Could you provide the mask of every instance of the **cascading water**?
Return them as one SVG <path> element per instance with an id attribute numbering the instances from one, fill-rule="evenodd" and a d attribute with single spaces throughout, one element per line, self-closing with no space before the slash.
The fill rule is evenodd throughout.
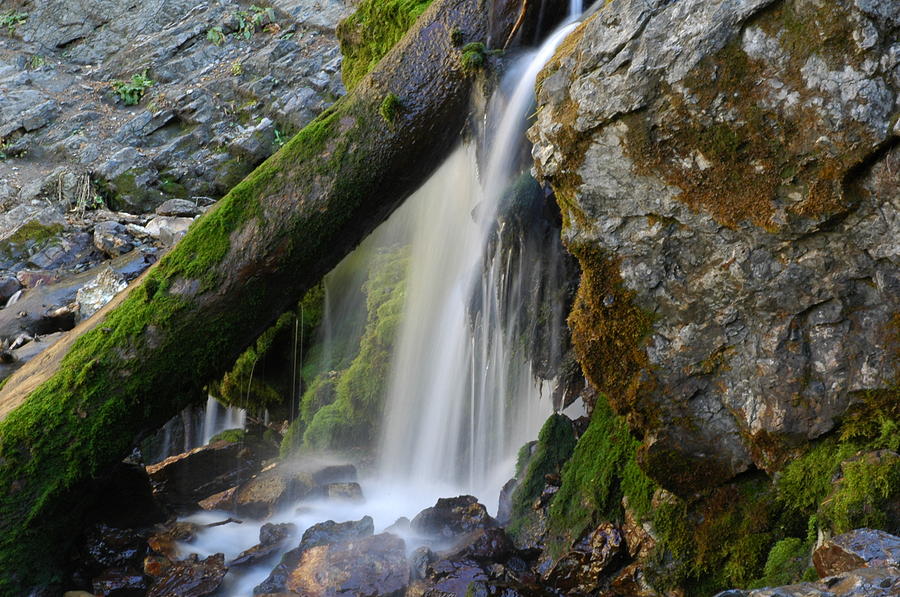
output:
<path id="1" fill-rule="evenodd" d="M 402 516 L 410 516 L 444 496 L 472 493 L 490 507 L 495 505 L 501 484 L 512 474 L 514 454 L 521 445 L 534 438 L 551 411 L 550 382 L 539 381 L 521 344 L 526 335 L 517 314 L 535 308 L 528 280 L 541 276 L 555 285 L 556 269 L 534 272 L 538 264 L 524 262 L 526 252 L 518 248 L 522 235 L 506 235 L 503 196 L 521 173 L 519 159 L 528 115 L 532 109 L 535 78 L 574 23 L 558 29 L 539 50 L 525 55 L 510 68 L 488 114 L 500 116 L 498 125 L 488 121 L 487 165 L 479 178 L 475 149 L 469 145 L 458 148 L 432 178 L 348 259 L 358 261 L 354 267 L 338 268 L 325 282 L 327 296 L 322 337 L 358 337 L 358 328 L 349 332 L 340 326 L 359 327 L 360 296 L 343 298 L 340 289 L 351 287 L 358 290 L 361 280 L 352 273 L 365 270 L 374 253 L 386 246 L 409 245 L 410 261 L 406 281 L 406 303 L 397 335 L 382 425 L 379 464 L 373 479 L 363 479 L 365 503 L 314 502 L 276 514 L 269 522 L 294 522 L 301 531 L 322 519 L 347 520 L 372 515 L 377 533 Z M 201 532 L 185 550 L 204 557 L 222 551 L 228 560 L 254 544 L 261 524 L 246 521 L 241 525 L 226 525 Z M 246 595 L 267 576 L 271 564 L 228 575 L 219 594 Z M 339 347 L 319 358 L 329 368 L 352 356 Z M 191 517 L 197 523 L 221 521 L 221 514 L 205 513 Z M 408 537 L 407 548 L 412 550 L 420 538 Z"/>
<path id="2" fill-rule="evenodd" d="M 505 325 L 500 311 L 516 311 L 521 305 L 508 305 L 501 310 L 501 302 L 520 302 L 527 297 L 511 295 L 510 266 L 503 254 L 494 254 L 480 281 L 475 276 L 493 234 L 502 196 L 516 174 L 517 151 L 523 142 L 527 114 L 532 110 L 536 76 L 574 24 L 559 28 L 538 51 L 526 55 L 505 78 L 516 83 L 507 102 L 493 111 L 503 115 L 487 148 L 491 156 L 480 185 L 477 179 L 473 151 L 459 149 L 436 177 L 447 177 L 432 192 L 418 194 L 405 315 L 398 340 L 385 417 L 381 457 L 383 475 L 396 481 L 414 479 L 418 483 L 450 483 L 461 491 L 492 498 L 511 471 L 511 459 L 519 447 L 534 436 L 552 409 L 549 400 L 541 401 L 542 385 L 536 382 L 522 353 L 512 346 L 518 330 Z M 471 326 L 466 310 L 477 289 L 478 315 Z"/>

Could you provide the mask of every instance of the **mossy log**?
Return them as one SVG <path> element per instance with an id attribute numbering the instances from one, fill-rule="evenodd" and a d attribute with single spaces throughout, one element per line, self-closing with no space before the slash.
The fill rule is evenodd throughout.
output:
<path id="1" fill-rule="evenodd" d="M 472 83 L 452 38 L 461 30 L 465 43 L 504 38 L 513 23 L 499 24 L 484 0 L 441 0 L 434 2 L 393 50 L 348 94 L 297 135 L 194 224 L 180 244 L 111 305 L 76 330 L 73 337 L 11 377 L 0 393 L 0 522 L 0 595 L 22 595 L 25 588 L 47 583 L 65 567 L 65 559 L 90 501 L 92 483 L 130 452 L 138 435 L 159 425 L 202 395 L 204 385 L 227 369 L 238 355 L 378 224 L 435 169 L 457 141 L 465 122 Z M 378 113 L 386 97 L 397 97 L 393 119 L 387 120 Z"/>

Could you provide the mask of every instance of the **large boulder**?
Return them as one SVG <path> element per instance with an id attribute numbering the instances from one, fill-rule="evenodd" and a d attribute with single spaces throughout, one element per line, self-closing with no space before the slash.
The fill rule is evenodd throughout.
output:
<path id="1" fill-rule="evenodd" d="M 569 322 L 576 352 L 588 378 L 640 432 L 642 465 L 656 481 L 683 496 L 754 467 L 778 471 L 797 447 L 832 430 L 842 414 L 866 392 L 896 388 L 897 364 L 891 344 L 900 308 L 900 194 L 895 175 L 900 164 L 895 111 L 900 81 L 896 43 L 900 6 L 889 0 L 722 0 L 618 0 L 600 7 L 572 33 L 539 77 L 537 122 L 530 131 L 537 175 L 554 187 L 564 218 L 564 241 L 583 266 L 582 281 Z"/>
<path id="2" fill-rule="evenodd" d="M 258 446 L 254 443 L 234 442 L 220 440 L 185 453 L 173 456 L 146 468 L 154 487 L 154 492 L 160 500 L 174 508 L 191 510 L 199 508 L 198 502 L 212 495 L 238 485 L 242 481 L 248 479 L 260 469 L 264 454 L 257 450 Z"/>
<path id="3" fill-rule="evenodd" d="M 488 514 L 486 509 L 475 497 L 466 495 L 453 498 L 439 498 L 435 506 L 424 509 L 411 521 L 411 529 L 419 534 L 447 539 L 454 539 L 477 529 L 492 528 L 497 526 L 496 521 Z"/>
<path id="4" fill-rule="evenodd" d="M 254 594 L 265 594 L 284 592 L 289 579 L 298 566 L 304 553 L 313 548 L 343 542 L 350 542 L 373 536 L 374 525 L 372 517 L 367 516 L 357 521 L 350 521 L 339 523 L 330 520 L 316 524 L 305 531 L 298 547 L 285 553 L 279 563 L 264 581 L 254 588 Z"/>
<path id="5" fill-rule="evenodd" d="M 286 584 L 288 590 L 311 597 L 335 597 L 339 595 L 365 595 L 373 597 L 403 597 L 409 584 L 410 570 L 406 557 L 405 542 L 394 534 L 385 533 L 352 541 L 314 547 L 303 553 L 297 566 L 291 573 Z"/>

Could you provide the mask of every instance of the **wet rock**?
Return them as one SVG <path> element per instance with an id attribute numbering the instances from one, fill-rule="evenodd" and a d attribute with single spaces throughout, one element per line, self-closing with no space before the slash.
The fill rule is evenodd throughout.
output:
<path id="1" fill-rule="evenodd" d="M 774 588 L 766 588 L 748 591 L 732 590 L 720 593 L 715 597 L 894 597 L 900 593 L 900 568 L 864 568 L 826 578 L 814 583 L 803 583 Z"/>
<path id="2" fill-rule="evenodd" d="M 411 579 L 416 580 L 426 579 L 429 567 L 432 563 L 438 560 L 438 556 L 429 548 L 425 546 L 415 549 L 409 559 L 410 563 Z"/>
<path id="3" fill-rule="evenodd" d="M 214 593 L 218 588 L 228 570 L 224 562 L 224 554 L 215 554 L 201 561 L 196 554 L 192 554 L 186 560 L 174 563 L 170 569 L 162 576 L 156 582 L 147 593 L 147 597 L 200 597 Z"/>
<path id="4" fill-rule="evenodd" d="M 78 313 L 78 319 L 82 320 L 90 317 L 108 303 L 120 292 L 124 290 L 127 286 L 124 276 L 116 272 L 106 265 L 97 276 L 77 291 L 76 298 Z"/>
<path id="5" fill-rule="evenodd" d="M 497 527 L 496 521 L 488 515 L 486 508 L 472 496 L 460 496 L 453 498 L 440 498 L 435 505 L 420 512 L 411 522 L 411 528 L 416 532 L 427 535 L 440 536 L 446 538 L 454 538 L 477 529 Z"/>
<path id="6" fill-rule="evenodd" d="M 228 563 L 229 567 L 249 565 L 258 563 L 280 550 L 283 545 L 296 530 L 296 526 L 290 523 L 274 524 L 269 523 L 262 526 L 259 537 L 260 543 L 244 551 Z"/>
<path id="7" fill-rule="evenodd" d="M 372 536 L 374 531 L 374 525 L 371 517 L 366 516 L 358 521 L 351 521 L 340 523 L 332 521 L 327 521 L 314 525 L 305 531 L 298 547 L 285 553 L 279 563 L 268 576 L 266 580 L 254 588 L 254 594 L 265 594 L 282 592 L 286 590 L 286 584 L 292 572 L 297 567 L 304 552 L 312 548 L 340 542 L 352 541 Z"/>
<path id="8" fill-rule="evenodd" d="M 234 511 L 239 515 L 259 519 L 265 519 L 281 508 L 313 493 L 316 488 L 311 476 L 306 472 L 290 470 L 288 466 L 277 466 L 260 473 L 237 489 L 233 497 L 234 505 Z"/>
<path id="9" fill-rule="evenodd" d="M 128 252 L 134 248 L 134 240 L 127 231 L 125 226 L 117 222 L 111 221 L 98 223 L 94 228 L 93 242 L 96 248 L 105 254 L 111 257 L 115 257 Z"/>
<path id="10" fill-rule="evenodd" d="M 193 541 L 201 527 L 195 523 L 184 521 L 173 521 L 164 525 L 160 525 L 155 533 L 148 538 L 147 543 L 150 549 L 172 561 L 176 560 L 178 553 L 177 542 L 189 542 Z"/>
<path id="11" fill-rule="evenodd" d="M 396 597 L 403 596 L 409 583 L 409 567 L 406 557 L 404 540 L 390 534 L 381 534 L 353 541 L 314 547 L 303 553 L 297 566 L 287 579 L 287 589 L 311 597 L 320 597 L 345 594 Z"/>
<path id="12" fill-rule="evenodd" d="M 501 525 L 505 525 L 509 523 L 511 519 L 512 509 L 512 496 L 519 483 L 518 479 L 514 478 L 507 481 L 502 488 L 498 500 L 497 522 Z"/>
<path id="13" fill-rule="evenodd" d="M 604 523 L 577 542 L 569 552 L 562 557 L 543 578 L 547 584 L 570 595 L 588 595 L 607 580 L 603 575 L 626 554 L 624 537 L 621 531 L 610 523 Z"/>
<path id="14" fill-rule="evenodd" d="M 212 495 L 198 502 L 198 505 L 205 510 L 212 510 L 235 511 L 235 496 L 239 487 L 233 487 L 224 491 Z"/>
<path id="15" fill-rule="evenodd" d="M 364 497 L 360 485 L 355 483 L 329 483 L 323 486 L 321 490 L 323 497 L 330 500 L 354 502 L 364 502 Z"/>
<path id="16" fill-rule="evenodd" d="M 14 275 L 8 274 L 0 275 L 0 305 L 5 304 L 16 292 L 22 288 L 22 285 Z"/>
<path id="17" fill-rule="evenodd" d="M 183 199 L 169 199 L 155 209 L 156 214 L 161 216 L 184 217 L 192 218 L 200 214 L 200 209 L 196 203 Z"/>
<path id="18" fill-rule="evenodd" d="M 176 509 L 196 509 L 198 502 L 216 493 L 229 489 L 258 471 L 261 465 L 261 456 L 254 443 L 233 443 L 225 441 L 219 441 L 166 459 L 159 463 L 148 466 L 147 470 L 154 487 L 154 493 L 160 500 Z"/>
<path id="19" fill-rule="evenodd" d="M 144 595 L 148 587 L 148 581 L 141 572 L 128 568 L 110 568 L 92 580 L 93 593 L 99 597 L 122 597 Z"/>
<path id="20" fill-rule="evenodd" d="M 84 565 L 91 569 L 100 570 L 110 568 L 139 567 L 147 551 L 146 536 L 129 529 L 114 528 L 102 523 L 98 523 L 89 528 L 85 534 L 85 552 Z"/>
<path id="21" fill-rule="evenodd" d="M 825 542 L 813 552 L 813 564 L 820 577 L 837 575 L 861 568 L 882 568 L 891 567 L 900 568 L 900 538 L 879 530 L 859 529 L 833 537 Z"/>
<path id="22" fill-rule="evenodd" d="M 348 483 L 357 481 L 357 470 L 352 464 L 343 464 L 341 465 L 331 465 L 322 467 L 315 470 L 312 474 L 313 481 L 318 485 L 323 485 L 331 483 Z"/>
<path id="23" fill-rule="evenodd" d="M 477 561 L 483 563 L 491 563 L 503 561 L 515 550 L 512 542 L 503 529 L 496 528 L 480 529 L 471 532 L 460 540 L 453 548 L 449 556 L 445 556 L 449 559 L 458 560 L 465 559 Z"/>

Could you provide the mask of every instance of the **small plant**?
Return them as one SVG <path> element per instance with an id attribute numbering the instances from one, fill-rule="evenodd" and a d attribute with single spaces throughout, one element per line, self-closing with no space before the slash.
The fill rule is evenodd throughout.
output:
<path id="1" fill-rule="evenodd" d="M 278 30 L 275 20 L 275 13 L 272 8 L 260 7 L 252 4 L 249 11 L 239 11 L 235 13 L 238 23 L 237 36 L 249 40 L 258 29 L 265 29 L 274 32 Z"/>
<path id="2" fill-rule="evenodd" d="M 41 55 L 35 54 L 30 57 L 26 65 L 29 70 L 37 70 L 46 65 L 46 61 L 45 57 Z"/>
<path id="3" fill-rule="evenodd" d="M 6 151 L 9 145 L 9 143 L 1 139 L 0 140 L 0 161 L 8 159 L 8 155 Z"/>
<path id="4" fill-rule="evenodd" d="M 287 135 L 281 131 L 277 128 L 274 129 L 275 140 L 275 144 L 279 147 L 283 147 L 286 143 L 288 139 Z"/>
<path id="5" fill-rule="evenodd" d="M 0 27 L 6 27 L 9 36 L 14 35 L 19 24 L 20 24 L 27 20 L 28 14 L 12 10 L 8 12 L 0 15 Z"/>
<path id="6" fill-rule="evenodd" d="M 221 46 L 224 42 L 226 38 L 222 26 L 215 26 L 207 31 L 206 38 L 217 47 Z"/>
<path id="7" fill-rule="evenodd" d="M 238 76 L 242 75 L 244 71 L 242 62 L 239 59 L 232 62 L 230 68 L 232 76 Z"/>
<path id="8" fill-rule="evenodd" d="M 402 107 L 402 103 L 397 95 L 393 93 L 389 93 L 383 100 L 379 108 L 379 112 L 382 118 L 389 124 L 393 124 L 396 119 L 399 112 Z"/>
<path id="9" fill-rule="evenodd" d="M 465 72 L 471 73 L 483 68 L 486 60 L 486 51 L 485 44 L 481 42 L 471 42 L 462 47 L 462 65 Z"/>
<path id="10" fill-rule="evenodd" d="M 156 83 L 153 80 L 147 77 L 147 70 L 142 73 L 133 75 L 130 81 L 113 81 L 111 84 L 114 91 L 126 106 L 137 105 L 140 101 L 148 89 Z"/>
<path id="11" fill-rule="evenodd" d="M 450 37 L 451 43 L 454 47 L 458 47 L 462 45 L 463 39 L 463 35 L 462 31 L 459 27 L 455 27 L 451 30 Z"/>

